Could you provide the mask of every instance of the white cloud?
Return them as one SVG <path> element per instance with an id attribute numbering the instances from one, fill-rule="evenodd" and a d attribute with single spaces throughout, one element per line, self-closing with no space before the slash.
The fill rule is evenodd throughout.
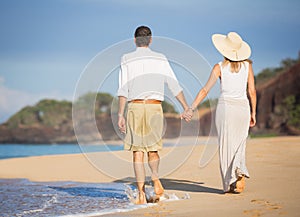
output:
<path id="1" fill-rule="evenodd" d="M 33 105 L 35 104 L 42 99 L 48 98 L 60 100 L 66 99 L 67 100 L 71 100 L 73 96 L 66 96 L 54 91 L 50 93 L 47 93 L 35 94 L 22 91 L 13 89 L 6 87 L 4 83 L 5 79 L 4 78 L 0 76 L 0 123 L 4 122 L 11 116 L 17 112 L 21 109 L 26 106 Z"/>

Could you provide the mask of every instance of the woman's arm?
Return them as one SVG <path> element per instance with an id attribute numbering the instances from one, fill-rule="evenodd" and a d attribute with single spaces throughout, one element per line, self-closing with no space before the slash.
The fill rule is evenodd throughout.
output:
<path id="1" fill-rule="evenodd" d="M 249 64 L 248 85 L 248 94 L 250 99 L 251 113 L 250 127 L 254 127 L 256 123 L 256 107 L 257 101 L 255 85 L 254 73 L 253 71 L 252 64 Z"/>
<path id="2" fill-rule="evenodd" d="M 221 70 L 219 64 L 216 64 L 213 68 L 211 72 L 211 74 L 205 86 L 200 90 L 192 104 L 191 108 L 193 109 L 193 110 L 197 108 L 197 107 L 207 95 L 211 88 L 213 87 L 217 80 L 221 75 Z"/>

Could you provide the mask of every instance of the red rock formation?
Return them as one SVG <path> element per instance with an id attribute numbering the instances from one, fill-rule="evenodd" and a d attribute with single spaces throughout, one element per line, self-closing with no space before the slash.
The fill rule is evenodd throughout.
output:
<path id="1" fill-rule="evenodd" d="M 293 128 L 287 124 L 287 118 L 284 112 L 284 101 L 287 97 L 293 95 L 297 97 L 295 98 L 300 98 L 300 87 L 299 83 L 300 79 L 300 62 L 286 71 L 273 78 L 267 82 L 257 87 L 257 126 L 253 130 L 254 133 L 259 133 L 259 131 L 263 131 L 284 134 L 297 134 L 296 130 L 293 131 L 288 129 Z"/>

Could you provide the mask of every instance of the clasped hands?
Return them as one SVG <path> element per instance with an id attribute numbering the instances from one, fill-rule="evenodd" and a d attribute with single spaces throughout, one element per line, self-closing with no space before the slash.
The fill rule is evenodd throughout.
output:
<path id="1" fill-rule="evenodd" d="M 190 122 L 193 116 L 194 111 L 191 107 L 186 109 L 185 110 L 180 116 L 182 120 L 183 118 L 186 122 Z M 119 115 L 118 124 L 119 129 L 122 134 L 125 134 L 126 132 L 126 122 L 124 117 L 122 116 L 124 115 Z"/>
<path id="2" fill-rule="evenodd" d="M 183 118 L 186 122 L 190 122 L 193 116 L 193 114 L 194 110 L 191 108 L 187 108 L 189 109 L 185 109 L 185 111 L 180 115 L 181 117 L 182 120 Z"/>

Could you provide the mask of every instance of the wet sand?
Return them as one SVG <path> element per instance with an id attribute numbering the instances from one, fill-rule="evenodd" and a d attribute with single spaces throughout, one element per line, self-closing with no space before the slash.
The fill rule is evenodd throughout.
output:
<path id="1" fill-rule="evenodd" d="M 199 160 L 205 146 L 197 146 L 192 150 L 190 145 L 175 148 L 183 154 L 188 148 L 193 152 L 180 166 L 171 173 L 165 175 L 162 179 L 167 194 L 175 194 L 180 198 L 188 194 L 190 199 L 160 202 L 157 205 L 125 213 L 117 213 L 109 216 L 139 217 L 144 216 L 176 216 L 180 217 L 199 216 L 243 216 L 247 217 L 270 216 L 299 216 L 300 192 L 300 137 L 276 137 L 272 138 L 262 138 L 250 139 L 247 144 L 247 165 L 252 178 L 246 180 L 246 190 L 241 194 L 223 194 L 217 154 L 205 168 L 199 168 Z M 85 155 L 81 154 L 34 157 L 0 160 L 0 178 L 25 178 L 35 181 L 68 181 L 91 182 L 130 182 L 134 180 L 131 165 L 131 154 L 124 151 L 113 153 L 126 164 L 122 165 L 115 163 L 111 163 L 111 157 L 106 153 L 96 153 Z M 104 175 L 99 169 L 106 161 L 112 164 L 106 166 L 114 170 L 121 170 L 120 177 Z M 167 156 L 174 151 L 170 146 L 162 151 L 161 156 Z M 176 161 L 183 161 L 179 157 Z"/>

